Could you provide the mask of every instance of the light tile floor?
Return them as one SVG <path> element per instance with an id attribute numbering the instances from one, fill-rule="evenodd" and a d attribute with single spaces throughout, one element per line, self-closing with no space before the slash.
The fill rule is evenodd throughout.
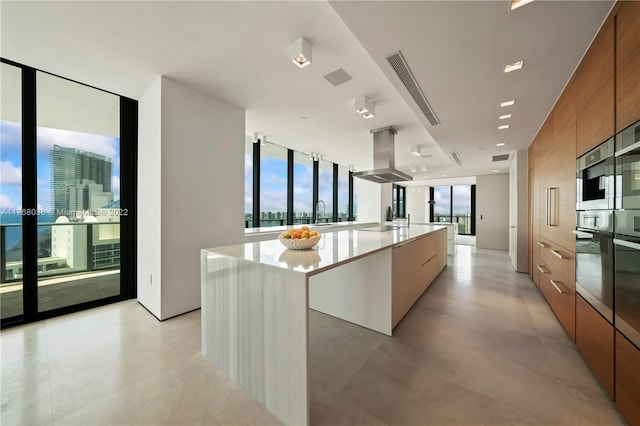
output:
<path id="1" fill-rule="evenodd" d="M 506 253 L 456 245 L 456 256 L 448 258 L 450 263 L 390 337 L 311 311 L 311 416 L 313 424 L 410 425 L 589 425 L 612 425 L 625 424 L 527 275 L 513 272 Z M 200 425 L 279 424 L 260 405 L 204 360 L 200 352 L 200 311 L 196 311 L 161 323 L 133 300 L 1 332 L 1 424 L 109 425 Z"/>

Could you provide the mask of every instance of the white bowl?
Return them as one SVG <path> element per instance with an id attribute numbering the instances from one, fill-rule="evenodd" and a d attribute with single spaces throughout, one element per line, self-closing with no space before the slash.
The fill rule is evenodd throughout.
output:
<path id="1" fill-rule="evenodd" d="M 311 237 L 304 239 L 286 239 L 280 234 L 279 240 L 286 248 L 294 250 L 304 250 L 313 248 L 319 241 L 321 237 L 320 235 Z"/>

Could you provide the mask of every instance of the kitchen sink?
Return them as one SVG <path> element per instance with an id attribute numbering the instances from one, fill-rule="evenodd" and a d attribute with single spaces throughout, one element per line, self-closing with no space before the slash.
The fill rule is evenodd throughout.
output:
<path id="1" fill-rule="evenodd" d="M 379 232 L 383 232 L 395 230 L 400 228 L 400 226 L 392 225 L 380 225 L 382 226 L 378 226 L 369 228 L 362 228 L 357 230 L 364 231 Z"/>

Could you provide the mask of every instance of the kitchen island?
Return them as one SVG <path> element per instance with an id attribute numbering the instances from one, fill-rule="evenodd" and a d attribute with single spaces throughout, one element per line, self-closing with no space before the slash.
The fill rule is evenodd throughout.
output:
<path id="1" fill-rule="evenodd" d="M 270 412 L 287 424 L 309 424 L 309 343 L 308 308 L 313 309 L 390 336 L 393 329 L 446 264 L 446 228 L 438 225 L 414 225 L 385 231 L 358 229 L 345 230 L 323 233 L 320 242 L 314 250 L 296 251 L 285 249 L 277 239 L 201 250 L 202 348 L 204 356 L 240 385 Z"/>

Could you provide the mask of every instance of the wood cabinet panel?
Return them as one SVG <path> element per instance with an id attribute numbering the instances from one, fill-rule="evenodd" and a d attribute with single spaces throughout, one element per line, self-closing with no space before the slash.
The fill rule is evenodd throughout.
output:
<path id="1" fill-rule="evenodd" d="M 576 344 L 594 374 L 609 394 L 612 399 L 614 398 L 614 327 L 603 317 L 587 302 L 580 295 L 576 295 Z"/>
<path id="2" fill-rule="evenodd" d="M 640 119 L 640 1 L 623 1 L 616 17 L 616 133 L 622 130 Z"/>
<path id="3" fill-rule="evenodd" d="M 581 155 L 595 147 L 612 136 L 615 132 L 614 107 L 615 109 L 614 86 L 614 20 L 610 17 L 602 27 L 581 63 L 576 72 L 577 100 L 576 116 L 577 122 L 577 154 Z"/>
<path id="4" fill-rule="evenodd" d="M 615 345 L 616 349 L 616 367 L 615 382 L 616 396 L 615 403 L 629 425 L 640 425 L 640 350 L 625 338 L 620 332 L 616 331 Z"/>
<path id="5" fill-rule="evenodd" d="M 529 194 L 530 230 L 530 254 L 531 258 L 530 263 L 530 274 L 535 284 L 539 287 L 539 272 L 536 266 L 539 259 L 539 248 L 538 244 L 539 238 L 539 220 L 540 214 L 539 191 L 539 153 L 537 137 L 529 148 L 528 159 L 530 166 Z"/>
<path id="6" fill-rule="evenodd" d="M 394 247 L 392 253 L 392 327 L 396 326 L 417 300 L 431 284 L 447 263 L 447 230 L 443 229 L 407 243 Z"/>

